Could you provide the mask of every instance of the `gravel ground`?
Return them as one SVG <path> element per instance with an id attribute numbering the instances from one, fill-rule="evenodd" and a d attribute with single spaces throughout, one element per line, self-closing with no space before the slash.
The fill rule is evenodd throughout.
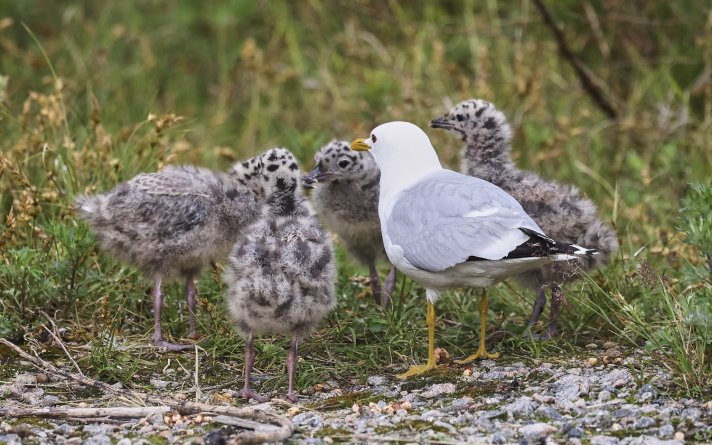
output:
<path id="1" fill-rule="evenodd" d="M 543 361 L 512 362 L 484 360 L 469 368 L 446 366 L 423 377 L 401 382 L 391 376 L 372 375 L 365 384 L 343 388 L 333 381 L 306 390 L 300 405 L 271 402 L 255 406 L 291 417 L 296 429 L 289 443 L 465 443 L 520 444 L 557 443 L 604 445 L 627 444 L 675 444 L 712 442 L 712 400 L 671 397 L 672 377 L 641 351 L 628 351 L 624 354 L 613 344 L 591 344 L 582 357 Z M 5 418 L 0 420 L 0 444 L 62 444 L 117 445 L 171 443 L 221 444 L 234 430 L 203 416 L 183 416 L 173 413 L 128 421 L 20 419 Z M 0 385 L 0 406 L 87 406 L 86 402 L 68 404 L 58 388 L 64 388 L 67 395 L 78 389 L 71 383 L 54 381 L 43 374 L 25 372 L 15 376 L 14 380 Z M 232 390 L 203 391 L 200 401 L 244 405 Z M 150 382 L 157 390 L 169 390 L 176 383 L 156 377 Z M 110 406 L 115 400 L 99 395 L 93 406 Z"/>

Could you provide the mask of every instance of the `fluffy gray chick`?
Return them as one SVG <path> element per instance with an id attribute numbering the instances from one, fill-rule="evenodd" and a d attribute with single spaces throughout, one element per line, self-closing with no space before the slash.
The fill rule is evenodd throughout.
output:
<path id="1" fill-rule="evenodd" d="M 390 302 L 390 294 L 395 286 L 396 270 L 392 265 L 382 289 L 376 265 L 377 260 L 386 259 L 378 213 L 379 186 L 380 172 L 371 154 L 366 152 L 357 152 L 350 150 L 350 142 L 333 140 L 321 148 L 314 156 L 316 167 L 304 178 L 306 183 L 314 181 L 318 183 L 312 195 L 312 201 L 319 217 L 329 229 L 336 233 L 343 242 L 348 252 L 360 262 L 369 268 L 371 289 L 376 303 L 388 308 Z"/>
<path id="2" fill-rule="evenodd" d="M 76 197 L 76 211 L 97 236 L 102 249 L 121 260 L 136 267 L 153 281 L 154 329 L 153 341 L 156 346 L 170 350 L 179 350 L 193 347 L 168 342 L 163 339 L 160 320 L 163 297 L 161 285 L 164 278 L 179 277 L 186 282 L 186 299 L 189 311 L 189 338 L 197 338 L 195 318 L 196 295 L 195 282 L 203 268 L 212 262 L 224 259 L 229 253 L 241 230 L 259 217 L 266 184 L 262 175 L 263 160 L 259 156 L 234 165 L 230 173 L 219 173 L 191 166 L 169 166 L 157 172 L 141 174 L 119 185 L 107 193 L 91 196 L 87 195 Z"/>
<path id="3" fill-rule="evenodd" d="M 244 399 L 268 400 L 250 389 L 250 377 L 255 357 L 253 334 L 278 333 L 292 336 L 287 362 L 289 382 L 288 399 L 297 402 L 293 388 L 297 359 L 297 345 L 335 305 L 335 281 L 336 273 L 332 243 L 328 235 L 315 216 L 309 203 L 303 198 L 300 181 L 300 172 L 294 156 L 287 149 L 275 149 L 265 159 L 264 174 L 270 176 L 270 187 L 261 218 L 242 232 L 230 255 L 230 262 L 224 277 L 228 287 L 227 301 L 229 310 L 240 333 L 246 338 Z"/>
<path id="4" fill-rule="evenodd" d="M 576 263 L 558 263 L 524 273 L 515 277 L 523 286 L 535 289 L 537 296 L 528 328 L 536 323 L 546 304 L 545 286 L 550 286 L 552 294 L 549 326 L 542 338 L 547 339 L 556 333 L 560 306 L 563 299 L 562 284 L 579 278 L 581 270 L 590 270 L 606 263 L 612 253 L 618 249 L 618 242 L 615 230 L 599 218 L 595 204 L 583 196 L 576 187 L 546 180 L 532 172 L 518 169 L 510 158 L 512 132 L 505 116 L 490 103 L 481 99 L 469 99 L 458 104 L 442 117 L 430 121 L 430 127 L 445 129 L 460 136 L 465 145 L 462 152 L 461 171 L 466 174 L 480 178 L 495 184 L 513 196 L 544 232 L 558 243 L 572 243 L 596 249 L 601 253 Z"/>

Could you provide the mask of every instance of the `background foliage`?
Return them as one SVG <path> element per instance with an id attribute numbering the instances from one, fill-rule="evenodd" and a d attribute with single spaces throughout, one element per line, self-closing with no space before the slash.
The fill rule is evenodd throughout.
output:
<path id="1" fill-rule="evenodd" d="M 277 144 L 292 149 L 307 169 L 314 151 L 329 139 L 363 136 L 377 123 L 404 118 L 422 126 L 460 100 L 479 96 L 494 102 L 509 118 L 515 130 L 514 151 L 518 164 L 558 180 L 575 184 L 599 205 L 601 217 L 616 225 L 623 246 L 611 265 L 582 282 L 570 285 L 562 329 L 566 337 L 542 345 L 522 338 L 508 339 L 497 347 L 507 355 L 575 353 L 576 347 L 594 339 L 612 338 L 648 347 L 673 371 L 683 376 L 681 387 L 689 391 L 710 391 L 712 348 L 710 187 L 712 155 L 712 9 L 706 0 L 680 2 L 597 0 L 547 2 L 555 19 L 563 26 L 565 38 L 609 96 L 620 116 L 613 122 L 590 101 L 530 0 L 421 2 L 323 1 L 298 2 L 233 0 L 219 2 L 149 1 L 132 2 L 0 0 L 0 334 L 19 341 L 25 334 L 42 339 L 43 310 L 59 324 L 67 338 L 92 345 L 81 364 L 110 379 L 126 380 L 160 360 L 152 350 L 124 351 L 119 344 L 146 344 L 151 326 L 149 285 L 136 271 L 100 254 L 85 226 L 75 220 L 70 208 L 75 193 L 103 191 L 138 173 L 173 163 L 196 163 L 218 169 Z M 362 377 L 376 366 L 399 366 L 425 350 L 422 291 L 406 281 L 399 287 L 393 312 L 382 313 L 371 304 L 360 275 L 365 271 L 340 253 L 339 307 L 313 341 L 305 344 L 300 386 L 330 378 Z M 237 364 L 243 347 L 230 328 L 221 302 L 222 286 L 216 269 L 200 281 L 202 345 L 218 366 L 233 358 Z M 475 291 L 457 291 L 442 300 L 437 341 L 456 355 L 471 351 L 477 319 Z M 518 333 L 530 310 L 533 295 L 504 283 L 492 291 L 491 319 L 497 327 Z M 276 338 L 261 342 L 257 367 L 276 375 L 283 365 L 283 340 Z M 459 143 L 445 133 L 428 131 L 445 164 L 457 168 Z M 181 298 L 168 298 L 169 333 L 185 335 L 185 309 Z M 281 386 L 282 376 L 269 381 Z"/>

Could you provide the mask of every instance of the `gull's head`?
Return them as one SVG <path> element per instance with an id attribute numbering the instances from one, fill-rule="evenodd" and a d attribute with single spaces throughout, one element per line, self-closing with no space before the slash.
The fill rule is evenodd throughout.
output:
<path id="1" fill-rule="evenodd" d="M 409 122 L 395 121 L 380 125 L 372 130 L 368 138 L 354 140 L 351 145 L 351 149 L 357 151 L 369 151 L 373 156 L 381 171 L 381 188 L 384 184 L 396 183 L 405 186 L 436 170 L 441 169 L 441 165 L 434 149 L 427 135 L 417 126 Z"/>
<path id="2" fill-rule="evenodd" d="M 468 144 L 483 145 L 491 141 L 496 141 L 498 147 L 508 148 L 511 140 L 511 130 L 504 114 L 498 110 L 492 103 L 482 99 L 470 99 L 459 103 L 444 115 L 430 121 L 430 127 L 443 129 L 458 135 Z"/>
<path id="3" fill-rule="evenodd" d="M 380 168 L 385 168 L 383 164 L 396 161 L 401 168 L 408 168 L 414 164 L 422 163 L 440 166 L 436 153 L 428 137 L 421 128 L 411 123 L 400 121 L 395 121 L 380 125 L 372 130 L 368 138 L 354 140 L 351 145 L 351 149 L 357 151 L 369 151 L 374 157 Z"/>

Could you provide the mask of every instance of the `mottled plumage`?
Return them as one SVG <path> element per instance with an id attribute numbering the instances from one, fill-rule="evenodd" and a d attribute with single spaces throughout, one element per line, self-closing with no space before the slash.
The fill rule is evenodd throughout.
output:
<path id="1" fill-rule="evenodd" d="M 448 130 L 459 135 L 465 144 L 463 149 L 461 171 L 466 174 L 483 179 L 499 186 L 513 196 L 546 234 L 558 242 L 579 244 L 596 249 L 601 253 L 576 263 L 558 263 L 525 272 L 515 277 L 523 286 L 536 289 L 537 298 L 529 326 L 536 323 L 546 303 L 545 285 L 552 288 L 552 304 L 550 325 L 545 337 L 549 337 L 556 332 L 558 312 L 563 295 L 560 285 L 580 277 L 581 270 L 588 270 L 604 265 L 619 245 L 614 229 L 599 218 L 595 204 L 583 196 L 576 187 L 546 180 L 532 172 L 518 169 L 510 157 L 512 132 L 505 116 L 490 103 L 480 99 L 462 101 L 443 117 L 431 120 L 431 126 Z"/>
<path id="2" fill-rule="evenodd" d="M 378 204 L 380 172 L 371 154 L 351 151 L 348 142 L 335 140 L 322 147 L 315 155 L 315 167 L 305 179 L 317 181 L 316 189 L 312 194 L 312 201 L 319 217 L 329 229 L 336 233 L 343 242 L 348 252 L 357 260 L 369 268 L 373 296 L 377 303 L 387 308 L 390 300 L 389 295 L 395 283 L 395 267 L 391 268 L 385 283 L 385 292 L 381 287 L 376 265 L 377 261 L 386 259 L 380 231 L 380 222 L 378 216 Z"/>
<path id="3" fill-rule="evenodd" d="M 253 334 L 274 333 L 289 335 L 293 338 L 288 359 L 289 379 L 288 397 L 294 401 L 293 383 L 296 361 L 297 341 L 309 334 L 316 325 L 335 305 L 335 267 L 333 249 L 330 238 L 315 216 L 310 205 L 302 196 L 299 171 L 291 152 L 281 148 L 265 159 L 265 171 L 276 178 L 267 194 L 267 202 L 261 218 L 242 232 L 230 255 L 230 263 L 223 278 L 229 287 L 227 297 L 228 307 L 240 333 L 247 338 L 245 387 L 242 394 L 246 398 L 265 399 L 249 389 L 250 373 L 254 359 Z"/>
<path id="4" fill-rule="evenodd" d="M 76 211 L 96 235 L 103 250 L 123 261 L 136 267 L 154 281 L 154 313 L 155 321 L 154 342 L 157 346 L 175 350 L 181 349 L 186 345 L 176 345 L 163 340 L 160 322 L 162 299 L 161 284 L 164 278 L 179 277 L 186 281 L 186 296 L 190 313 L 190 337 L 196 337 L 195 312 L 195 281 L 204 267 L 227 256 L 240 231 L 259 216 L 266 183 L 261 173 L 262 161 L 257 157 L 234 166 L 230 174 L 214 172 L 193 166 L 169 166 L 157 172 L 140 174 L 104 194 L 76 198 Z"/>

